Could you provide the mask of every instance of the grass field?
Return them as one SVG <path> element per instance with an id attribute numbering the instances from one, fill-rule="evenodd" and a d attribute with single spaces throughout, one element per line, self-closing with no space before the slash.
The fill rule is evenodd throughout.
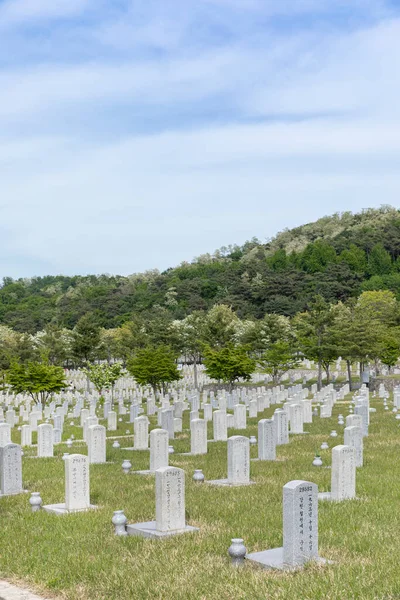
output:
<path id="1" fill-rule="evenodd" d="M 112 449 L 112 441 L 108 441 L 107 464 L 90 466 L 91 502 L 100 506 L 97 511 L 61 517 L 41 512 L 31 514 L 27 494 L 0 499 L 0 576 L 12 582 L 18 582 L 54 598 L 102 600 L 146 599 L 181 600 L 222 599 L 281 599 L 300 600 L 391 599 L 400 598 L 400 426 L 391 411 L 384 411 L 382 401 L 370 402 L 378 411 L 371 415 L 370 435 L 364 442 L 364 467 L 357 470 L 357 499 L 340 503 L 319 503 L 319 537 L 320 555 L 334 562 L 327 566 L 308 565 L 303 571 L 288 573 L 264 571 L 248 563 L 239 569 L 232 569 L 227 552 L 232 537 L 243 537 L 249 553 L 282 545 L 282 486 L 290 480 L 303 479 L 317 483 L 321 492 L 330 489 L 330 469 L 312 467 L 314 453 L 326 439 L 331 447 L 343 443 L 343 427 L 337 426 L 337 414 L 348 415 L 348 406 L 342 403 L 336 405 L 331 419 L 317 419 L 305 428 L 311 435 L 291 436 L 290 445 L 278 447 L 277 462 L 251 462 L 251 477 L 258 485 L 232 489 L 192 483 L 194 468 L 202 468 L 206 479 L 225 478 L 227 473 L 226 443 L 209 444 L 208 455 L 197 457 L 171 455 L 169 463 L 186 471 L 186 511 L 188 524 L 201 528 L 199 532 L 162 540 L 114 537 L 111 521 L 114 510 L 123 509 L 130 523 L 153 520 L 155 516 L 154 478 L 122 474 L 122 459 L 129 457 L 135 469 L 148 469 L 149 453 Z M 62 502 L 64 498 L 64 464 L 60 457 L 67 449 L 65 445 L 56 445 L 54 459 L 30 459 L 28 449 L 23 459 L 23 482 L 26 489 L 40 492 L 45 504 Z M 173 443 L 176 452 L 188 452 L 190 448 L 189 432 L 185 431 Z M 257 434 L 257 420 L 272 416 L 273 407 L 254 419 L 249 420 L 246 435 Z M 82 437 L 81 428 L 71 428 L 66 423 L 63 440 L 73 433 L 77 439 Z M 124 421 L 112 435 L 122 435 L 133 426 Z M 86 453 L 86 445 L 76 443 L 69 452 Z M 320 451 L 325 465 L 330 465 L 330 450 Z M 333 428 L 340 434 L 336 439 L 327 437 Z M 132 446 L 132 437 L 121 441 L 121 445 Z M 184 420 L 184 427 L 188 427 L 188 413 Z M 256 457 L 257 449 L 252 447 L 252 456 Z M 245 433 L 230 430 L 230 435 Z M 213 437 L 209 423 L 209 440 Z"/>

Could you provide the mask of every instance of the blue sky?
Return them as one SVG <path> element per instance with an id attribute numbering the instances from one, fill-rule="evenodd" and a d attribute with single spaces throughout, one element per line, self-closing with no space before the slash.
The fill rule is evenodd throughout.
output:
<path id="1" fill-rule="evenodd" d="M 48 274 L 131 273 L 157 268 L 161 270 L 230 243 L 241 243 L 255 236 L 265 240 L 283 229 L 309 222 L 330 213 L 388 204 L 400 207 L 400 0 L 0 0 L 0 276 L 25 277 Z"/>

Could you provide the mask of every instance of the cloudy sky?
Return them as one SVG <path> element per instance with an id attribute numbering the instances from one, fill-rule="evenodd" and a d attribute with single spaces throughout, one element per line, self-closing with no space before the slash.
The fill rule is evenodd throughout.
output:
<path id="1" fill-rule="evenodd" d="M 25 277 L 48 274 L 131 273 L 154 268 L 161 270 L 230 243 L 242 243 L 256 235 L 263 241 L 283 228 L 295 226 L 335 212 L 389 204 L 400 207 L 400 0 L 0 0 L 0 276 Z"/>

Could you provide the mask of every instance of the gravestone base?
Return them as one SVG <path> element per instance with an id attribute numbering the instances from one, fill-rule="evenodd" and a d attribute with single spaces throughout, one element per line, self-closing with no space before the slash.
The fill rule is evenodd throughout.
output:
<path id="1" fill-rule="evenodd" d="M 193 453 L 190 452 L 186 453 L 175 453 L 176 456 L 204 456 L 208 453 Z"/>
<path id="2" fill-rule="evenodd" d="M 297 570 L 302 569 L 305 565 L 290 565 L 283 562 L 283 547 L 247 554 L 246 559 L 256 563 L 266 569 L 291 570 Z M 328 564 L 327 560 L 319 557 L 311 561 L 320 564 Z"/>
<path id="3" fill-rule="evenodd" d="M 226 440 L 217 440 L 211 439 L 213 440 L 207 440 L 207 443 L 225 443 L 227 442 L 227 438 Z"/>
<path id="4" fill-rule="evenodd" d="M 274 462 L 278 460 L 277 458 L 273 459 L 267 459 L 251 458 L 250 461 L 253 462 Z"/>
<path id="5" fill-rule="evenodd" d="M 341 502 L 347 500 L 357 500 L 360 499 L 355 497 L 351 498 L 344 498 L 340 500 L 337 500 L 333 498 L 331 492 L 321 492 L 323 493 L 318 493 L 318 501 L 324 501 Z"/>
<path id="6" fill-rule="evenodd" d="M 91 504 L 88 508 L 82 509 L 67 510 L 64 502 L 59 504 L 55 504 L 47 505 L 43 506 L 43 510 L 49 513 L 60 515 L 72 514 L 82 512 L 86 512 L 90 510 L 94 510 L 99 507 Z"/>
<path id="7" fill-rule="evenodd" d="M 222 479 L 220 480 L 214 480 L 206 481 L 207 484 L 216 486 L 233 487 L 247 486 L 256 484 L 256 482 L 252 481 L 251 481 L 244 483 L 232 483 L 227 480 L 229 479 Z"/>
<path id="8" fill-rule="evenodd" d="M 156 529 L 156 521 L 151 521 L 149 522 L 139 523 L 135 524 L 127 525 L 127 531 L 128 535 L 135 536 L 139 536 L 147 538 L 162 538 L 194 532 L 200 529 L 186 525 L 184 529 L 177 530 L 171 531 L 161 531 Z"/>
<path id="9" fill-rule="evenodd" d="M 305 435 L 311 433 L 306 431 L 305 431 L 297 433 L 298 432 L 293 432 L 289 431 L 289 435 Z"/>
<path id="10" fill-rule="evenodd" d="M 10 493 L 4 494 L 0 492 L 0 498 L 11 496 L 14 496 L 26 493 L 30 493 L 29 492 L 28 490 L 20 490 L 22 491 Z M 1 597 L 0 600 L 2 600 Z"/>
<path id="11" fill-rule="evenodd" d="M 137 449 L 133 447 L 121 447 L 120 450 L 129 451 L 144 452 L 149 451 L 149 448 L 145 449 Z"/>
<path id="12" fill-rule="evenodd" d="M 139 470 L 137 471 L 132 471 L 131 474 L 140 475 L 155 475 L 155 471 L 147 470 Z"/>

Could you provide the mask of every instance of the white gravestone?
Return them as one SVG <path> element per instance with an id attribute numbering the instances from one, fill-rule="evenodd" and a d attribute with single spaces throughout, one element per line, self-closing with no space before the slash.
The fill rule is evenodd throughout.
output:
<path id="1" fill-rule="evenodd" d="M 106 462 L 106 429 L 104 426 L 96 424 L 88 427 L 87 434 L 88 456 L 89 462 L 91 464 L 102 464 Z"/>
<path id="2" fill-rule="evenodd" d="M 356 475 L 355 452 L 355 448 L 345 445 L 337 445 L 332 450 L 331 485 L 331 493 L 319 493 L 319 500 L 325 500 L 340 501 L 355 498 L 356 490 Z"/>
<path id="3" fill-rule="evenodd" d="M 202 419 L 196 419 L 191 422 L 191 454 L 196 455 L 207 454 L 207 422 Z"/>
<path id="4" fill-rule="evenodd" d="M 0 423 L 0 447 L 2 447 L 6 445 L 7 444 L 11 443 L 11 425 L 8 423 Z"/>
<path id="5" fill-rule="evenodd" d="M 116 431 L 117 429 L 117 413 L 114 411 L 109 411 L 107 419 L 107 429 L 110 431 Z"/>
<path id="6" fill-rule="evenodd" d="M 275 425 L 272 419 L 261 419 L 258 424 L 258 460 L 276 460 L 276 444 Z"/>
<path id="7" fill-rule="evenodd" d="M 53 457 L 54 455 L 53 446 L 54 442 L 53 425 L 45 423 L 38 426 L 37 431 L 37 457 Z"/>
<path id="8" fill-rule="evenodd" d="M 363 436 L 361 427 L 352 425 L 354 426 L 349 426 L 344 429 L 344 445 L 352 447 L 355 449 L 355 467 L 363 467 Z"/>
<path id="9" fill-rule="evenodd" d="M 0 496 L 15 495 L 23 492 L 22 485 L 22 464 L 21 447 L 16 444 L 10 443 L 0 448 Z"/>
<path id="10" fill-rule="evenodd" d="M 283 488 L 283 547 L 248 554 L 246 558 L 265 568 L 282 569 L 280 570 L 301 568 L 309 561 L 327 562 L 319 557 L 318 550 L 318 488 L 316 484 L 306 481 L 297 480 L 287 483 Z"/>
<path id="11" fill-rule="evenodd" d="M 228 479 L 206 481 L 208 484 L 220 486 L 237 486 L 253 484 L 255 482 L 250 481 L 250 445 L 249 438 L 242 436 L 233 436 L 228 439 L 227 447 L 228 469 Z"/>
<path id="12" fill-rule="evenodd" d="M 227 441 L 227 414 L 225 410 L 216 410 L 213 414 L 213 437 L 214 441 Z"/>
<path id="13" fill-rule="evenodd" d="M 148 450 L 148 432 L 149 422 L 147 416 L 143 416 L 135 418 L 134 423 L 134 450 Z"/>
<path id="14" fill-rule="evenodd" d="M 150 522 L 128 525 L 127 530 L 128 535 L 138 535 L 146 537 L 162 537 L 189 532 L 196 531 L 196 529 L 186 525 L 185 518 L 185 474 L 182 469 L 171 467 L 163 467 L 155 471 L 156 481 L 156 520 Z"/>

